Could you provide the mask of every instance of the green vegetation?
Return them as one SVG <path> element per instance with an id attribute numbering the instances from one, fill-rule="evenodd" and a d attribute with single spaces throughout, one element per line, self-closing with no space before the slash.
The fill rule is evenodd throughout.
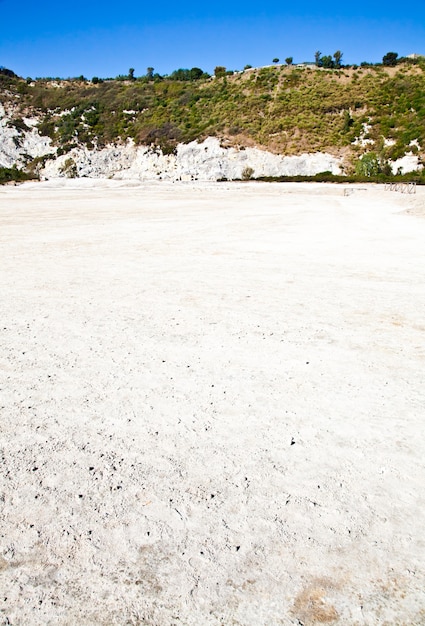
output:
<path id="1" fill-rule="evenodd" d="M 312 176 L 301 175 L 269 177 L 260 177 L 253 179 L 258 182 L 329 182 L 341 184 L 348 183 L 376 183 L 381 184 L 390 182 L 407 183 L 413 183 L 425 185 L 425 171 L 420 172 L 415 172 L 403 175 L 391 175 L 380 173 L 376 175 L 367 176 L 356 174 L 346 175 L 335 175 L 329 172 L 322 172 Z"/>
<path id="2" fill-rule="evenodd" d="M 254 175 L 254 169 L 251 167 L 248 166 L 244 168 L 242 172 L 242 180 L 246 180 L 245 181 L 253 179 Z"/>
<path id="3" fill-rule="evenodd" d="M 359 176 L 367 178 L 376 177 L 380 173 L 381 169 L 378 157 L 375 152 L 370 152 L 365 154 L 357 161 L 355 171 Z"/>
<path id="4" fill-rule="evenodd" d="M 11 168 L 0 167 L 0 184 L 5 184 L 11 182 L 22 182 L 33 179 L 35 178 L 33 174 L 29 174 L 19 169 L 15 165 Z"/>
<path id="5" fill-rule="evenodd" d="M 61 173 L 65 175 L 68 178 L 76 178 L 78 175 L 77 167 L 74 160 L 71 158 L 67 158 L 64 163 L 62 167 L 60 169 Z"/>
<path id="6" fill-rule="evenodd" d="M 341 51 L 337 50 L 333 55 L 326 55 L 322 56 L 320 51 L 315 52 L 315 63 L 317 67 L 321 67 L 327 69 L 338 69 L 342 67 L 342 56 L 343 56 Z"/>
<path id="7" fill-rule="evenodd" d="M 397 65 L 397 61 L 398 53 L 394 52 L 388 52 L 388 53 L 384 55 L 383 60 L 382 58 L 383 65 L 390 66 L 395 66 Z"/>
<path id="8" fill-rule="evenodd" d="M 226 68 L 223 66 L 216 66 L 214 70 L 214 74 L 216 78 L 224 77 L 226 74 Z"/>
<path id="9" fill-rule="evenodd" d="M 168 154 L 180 143 L 216 135 L 225 145 L 258 146 L 282 154 L 297 154 L 322 150 L 345 156 L 348 170 L 363 176 L 367 168 L 372 177 L 385 171 L 388 160 L 395 160 L 409 151 L 422 155 L 425 144 L 425 59 L 397 59 L 397 65 L 367 65 L 351 68 L 341 66 L 342 53 L 338 51 L 328 59 L 318 51 L 315 56 L 320 69 L 292 65 L 292 57 L 286 58 L 286 64 L 233 73 L 218 65 L 212 78 L 199 68 L 179 69 L 167 77 L 158 76 L 150 66 L 145 76 L 135 78 L 133 67 L 125 76 L 114 79 L 56 79 L 24 80 L 11 73 L 0 73 L 0 101 L 12 101 L 16 111 L 12 125 L 24 131 L 24 118 L 33 113 L 40 118 L 39 133 L 50 136 L 60 155 L 81 143 L 91 148 L 122 140 L 132 139 L 136 144 L 159 146 Z M 356 138 L 371 141 L 371 146 L 355 142 Z M 362 157 L 368 151 L 374 153 L 375 157 Z M 332 60 L 333 69 L 326 68 Z"/>
<path id="10" fill-rule="evenodd" d="M 9 77 L 17 77 L 17 76 L 12 70 L 8 69 L 3 66 L 0 66 L 0 75 L 6 76 Z"/>

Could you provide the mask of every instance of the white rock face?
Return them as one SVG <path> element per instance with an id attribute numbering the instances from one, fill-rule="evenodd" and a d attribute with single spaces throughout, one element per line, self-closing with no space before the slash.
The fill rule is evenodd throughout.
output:
<path id="1" fill-rule="evenodd" d="M 11 167 L 15 164 L 19 167 L 24 166 L 31 159 L 51 153 L 55 153 L 56 149 L 51 144 L 51 140 L 49 137 L 41 136 L 34 126 L 39 122 L 34 118 L 24 118 L 24 122 L 31 129 L 26 131 L 19 130 L 14 126 L 9 124 L 11 117 L 11 112 L 5 110 L 4 106 L 0 103 L 0 167 Z"/>
<path id="2" fill-rule="evenodd" d="M 353 145 L 359 145 L 363 147 L 370 146 L 368 145 L 373 145 L 374 143 L 373 139 L 368 138 L 367 136 L 370 131 L 372 127 L 370 124 L 364 123 L 363 122 L 361 132 L 359 137 L 356 137 L 354 141 L 353 140 Z"/>
<path id="3" fill-rule="evenodd" d="M 218 138 L 208 138 L 200 144 L 196 141 L 186 144 L 178 144 L 176 154 L 164 155 L 161 150 L 143 146 L 137 147 L 130 141 L 125 144 L 109 146 L 100 150 L 89 150 L 85 148 L 75 148 L 69 153 L 47 163 L 43 173 L 44 178 L 60 177 L 66 175 L 63 170 L 67 160 L 72 159 L 75 164 L 78 176 L 84 176 L 92 178 L 107 177 L 118 179 L 163 180 L 189 180 L 214 181 L 222 178 L 233 179 L 241 178 L 245 168 L 252 168 L 254 177 L 263 176 L 296 175 L 313 175 L 320 172 L 329 171 L 335 174 L 341 173 L 340 161 L 331 155 L 321 153 L 284 157 L 254 148 L 239 149 L 221 147 Z"/>
<path id="4" fill-rule="evenodd" d="M 402 174 L 420 170 L 424 167 L 419 163 L 419 158 L 417 155 L 408 154 L 395 161 L 391 163 L 391 167 L 393 174 L 401 173 Z"/>

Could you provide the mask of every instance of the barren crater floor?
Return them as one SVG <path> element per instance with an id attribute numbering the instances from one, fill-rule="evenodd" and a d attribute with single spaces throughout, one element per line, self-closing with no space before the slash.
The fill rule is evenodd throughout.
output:
<path id="1" fill-rule="evenodd" d="M 420 187 L 415 197 L 386 191 L 381 186 L 340 186 L 317 184 L 136 184 L 113 181 L 60 181 L 0 188 L 0 408 L 1 447 L 0 488 L 0 608 L 3 625 L 239 625 L 243 626 L 425 624 L 424 464 L 425 274 L 424 192 Z"/>

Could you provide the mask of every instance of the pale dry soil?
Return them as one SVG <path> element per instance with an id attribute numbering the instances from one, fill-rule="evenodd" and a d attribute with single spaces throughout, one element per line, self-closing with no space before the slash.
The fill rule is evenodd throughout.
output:
<path id="1" fill-rule="evenodd" d="M 414 198 L 373 186 L 356 186 L 345 196 L 343 187 L 329 185 L 227 184 L 144 184 L 78 181 L 66 184 L 53 182 L 0 188 L 0 343 L 1 470 L 0 475 L 0 606 L 2 625 L 170 625 L 425 625 L 424 524 L 425 218 L 423 189 Z"/>

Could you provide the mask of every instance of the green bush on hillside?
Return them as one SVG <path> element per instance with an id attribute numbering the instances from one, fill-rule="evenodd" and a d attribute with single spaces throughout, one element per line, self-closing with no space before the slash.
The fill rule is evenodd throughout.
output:
<path id="1" fill-rule="evenodd" d="M 30 174 L 25 172 L 25 171 L 18 169 L 15 164 L 12 168 L 0 167 L 0 184 L 5 184 L 11 182 L 22 182 L 33 179 L 35 178 L 34 174 Z"/>

